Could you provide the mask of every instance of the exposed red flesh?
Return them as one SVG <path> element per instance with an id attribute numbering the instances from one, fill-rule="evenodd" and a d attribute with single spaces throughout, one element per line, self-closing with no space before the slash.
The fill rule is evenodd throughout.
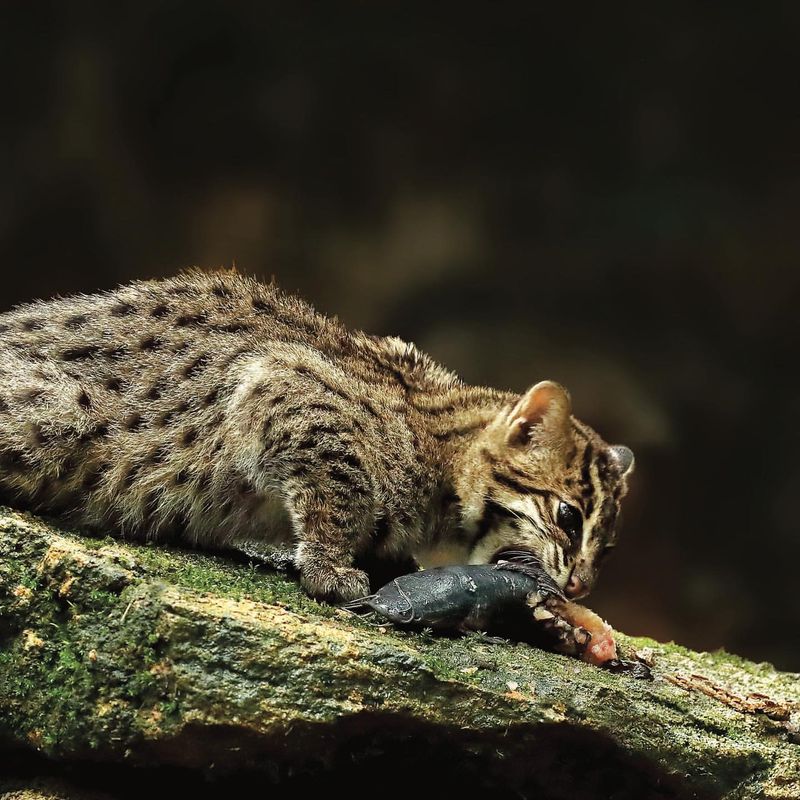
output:
<path id="1" fill-rule="evenodd" d="M 611 626 L 592 610 L 578 604 L 568 601 L 557 601 L 562 605 L 558 614 L 574 627 L 584 629 L 591 635 L 591 639 L 582 656 L 584 661 L 599 665 L 611 659 L 617 658 L 617 651 Z"/>
<path id="2" fill-rule="evenodd" d="M 599 666 L 610 660 L 617 658 L 617 651 L 612 628 L 594 612 L 587 608 L 572 602 L 552 597 L 544 599 L 537 595 L 532 595 L 528 601 L 533 609 L 533 616 L 554 638 L 554 650 L 580 658 L 589 663 Z"/>

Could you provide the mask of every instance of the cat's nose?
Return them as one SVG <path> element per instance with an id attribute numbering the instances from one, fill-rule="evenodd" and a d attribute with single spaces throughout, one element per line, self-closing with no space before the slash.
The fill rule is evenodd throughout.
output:
<path id="1" fill-rule="evenodd" d="M 583 596 L 587 591 L 587 586 L 574 572 L 570 577 L 564 591 L 567 597 L 572 598 L 577 598 Z"/>

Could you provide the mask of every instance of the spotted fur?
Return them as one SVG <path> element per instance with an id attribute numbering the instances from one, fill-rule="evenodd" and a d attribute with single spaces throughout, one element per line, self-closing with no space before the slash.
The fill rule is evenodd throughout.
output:
<path id="1" fill-rule="evenodd" d="M 169 280 L 135 283 L 107 293 L 32 303 L 0 316 L 0 494 L 7 499 L 89 529 L 215 546 L 260 540 L 291 547 L 307 591 L 319 598 L 344 601 L 368 592 L 368 577 L 352 564 L 359 556 L 416 557 L 422 564 L 483 562 L 509 547 L 533 552 L 563 587 L 575 569 L 588 586 L 593 582 L 601 556 L 613 542 L 615 520 L 632 460 L 625 448 L 610 448 L 590 429 L 570 416 L 567 392 L 547 381 L 520 395 L 467 385 L 406 342 L 349 331 L 298 299 L 233 272 L 205 273 L 194 271 Z M 585 521 L 580 542 L 570 541 L 555 521 L 560 500 L 579 507 Z"/>

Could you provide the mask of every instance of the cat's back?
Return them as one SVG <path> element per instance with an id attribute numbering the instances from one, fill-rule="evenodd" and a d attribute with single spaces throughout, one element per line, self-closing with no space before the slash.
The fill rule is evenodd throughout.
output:
<path id="1" fill-rule="evenodd" d="M 200 497 L 217 485 L 217 493 L 225 495 L 230 478 L 221 451 L 226 410 L 238 379 L 237 365 L 277 344 L 290 343 L 319 353 L 349 350 L 351 336 L 337 322 L 316 313 L 309 305 L 272 287 L 232 272 L 191 272 L 168 280 L 136 282 L 112 291 L 30 303 L 0 315 L 0 493 L 6 501 L 23 503 L 41 511 L 77 512 L 79 519 L 100 519 L 109 508 L 121 508 L 133 527 L 147 519 L 150 509 L 190 493 Z"/>
<path id="2" fill-rule="evenodd" d="M 251 430 L 257 416 L 240 403 L 251 376 L 267 374 L 270 397 L 299 409 L 269 429 L 271 439 L 302 439 L 303 425 L 315 414 L 335 414 L 337 431 L 352 426 L 377 475 L 386 473 L 398 489 L 409 478 L 416 438 L 405 422 L 413 411 L 411 394 L 448 391 L 458 380 L 404 341 L 349 331 L 334 318 L 324 317 L 300 299 L 233 272 L 191 272 L 171 279 L 133 283 L 109 292 L 32 303 L 0 315 L 0 494 L 7 500 L 20 500 L 36 510 L 71 514 L 80 524 L 113 520 L 126 529 L 166 525 L 181 508 L 191 507 L 199 519 L 210 506 L 225 508 L 230 499 L 247 513 L 247 499 L 235 500 L 242 491 L 235 463 L 259 431 Z M 315 410 L 302 410 L 317 396 Z"/>
<path id="3" fill-rule="evenodd" d="M 135 282 L 107 292 L 32 302 L 0 315 L 0 345 L 5 351 L 30 360 L 61 364 L 67 372 L 89 374 L 113 373 L 116 368 L 155 362 L 176 361 L 175 357 L 193 352 L 198 356 L 203 345 L 220 356 L 245 347 L 251 341 L 273 338 L 286 341 L 301 341 L 323 348 L 342 338 L 346 332 L 338 323 L 317 313 L 302 300 L 282 293 L 274 287 L 232 272 L 207 273 L 192 271 L 170 279 Z"/>

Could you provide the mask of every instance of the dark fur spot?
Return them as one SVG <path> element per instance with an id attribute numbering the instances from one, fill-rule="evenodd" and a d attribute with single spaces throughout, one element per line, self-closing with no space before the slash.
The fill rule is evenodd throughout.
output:
<path id="1" fill-rule="evenodd" d="M 152 400 L 156 400 L 160 399 L 163 390 L 160 382 L 156 382 L 149 388 L 145 395 L 146 398 Z"/>
<path id="2" fill-rule="evenodd" d="M 0 397 L 0 413 L 9 411 L 9 406 L 7 401 L 4 398 Z"/>
<path id="3" fill-rule="evenodd" d="M 88 317 L 84 314 L 76 314 L 67 318 L 64 323 L 65 327 L 72 329 L 77 329 L 85 325 L 88 321 Z"/>
<path id="4" fill-rule="evenodd" d="M 175 323 L 177 327 L 183 327 L 202 324 L 207 321 L 208 315 L 204 312 L 198 312 L 191 314 L 183 314 L 176 318 Z"/>
<path id="5" fill-rule="evenodd" d="M 212 476 L 210 470 L 205 470 L 199 475 L 197 483 L 198 489 L 202 492 L 208 490 L 211 484 L 212 480 Z"/>
<path id="6" fill-rule="evenodd" d="M 140 430 L 143 426 L 143 417 L 137 412 L 133 412 L 127 416 L 123 423 L 126 430 L 131 431 L 135 431 Z"/>
<path id="7" fill-rule="evenodd" d="M 92 403 L 91 398 L 85 390 L 84 390 L 79 393 L 77 399 L 78 405 L 80 406 L 85 410 L 91 409 Z"/>
<path id="8" fill-rule="evenodd" d="M 460 427 L 444 431 L 437 431 L 432 434 L 434 438 L 441 441 L 445 441 L 456 436 L 462 436 L 472 432 L 484 426 L 483 422 L 476 421 L 472 423 L 468 423 Z"/>
<path id="9" fill-rule="evenodd" d="M 28 437 L 34 447 L 43 446 L 49 441 L 49 437 L 38 423 L 29 423 L 28 428 Z"/>
<path id="10" fill-rule="evenodd" d="M 153 308 L 151 312 L 151 316 L 155 318 L 162 318 L 170 313 L 170 307 L 163 303 L 160 303 Z"/>
<path id="11" fill-rule="evenodd" d="M 139 347 L 143 351 L 155 351 L 159 349 L 163 346 L 163 342 L 160 338 L 153 336 L 148 336 L 141 340 Z"/>
<path id="12" fill-rule="evenodd" d="M 566 467 L 570 470 L 572 467 L 578 452 L 576 445 L 573 443 L 570 448 L 566 461 Z"/>
<path id="13" fill-rule="evenodd" d="M 175 417 L 186 412 L 189 408 L 189 403 L 184 400 L 179 403 L 173 408 L 163 413 L 160 418 L 160 425 L 166 425 L 175 419 Z"/>
<path id="14" fill-rule="evenodd" d="M 229 367 L 235 363 L 239 359 L 244 355 L 250 353 L 252 347 L 248 346 L 243 346 L 238 348 L 227 357 L 223 362 L 224 366 Z"/>
<path id="15" fill-rule="evenodd" d="M 10 329 L 10 327 L 6 324 L 0 324 L 0 334 L 7 333 Z"/>
<path id="16" fill-rule="evenodd" d="M 252 299 L 252 305 L 254 309 L 258 312 L 265 313 L 271 313 L 274 309 L 274 305 L 270 302 L 262 298 L 254 297 Z"/>
<path id="17" fill-rule="evenodd" d="M 305 408 L 309 410 L 324 412 L 334 412 L 338 410 L 332 405 L 327 403 L 321 402 L 306 404 Z"/>
<path id="18" fill-rule="evenodd" d="M 190 428 L 182 433 L 180 441 L 183 446 L 189 446 L 195 442 L 198 437 L 198 431 L 194 428 Z"/>
<path id="19" fill-rule="evenodd" d="M 482 448 L 479 452 L 480 456 L 488 463 L 493 465 L 497 463 L 497 458 L 486 448 Z"/>
<path id="20" fill-rule="evenodd" d="M 426 407 L 415 403 L 413 406 L 423 413 L 432 416 L 441 416 L 454 411 L 457 407 L 455 403 L 449 403 L 439 406 Z"/>
<path id="21" fill-rule="evenodd" d="M 208 392 L 203 399 L 203 403 L 206 407 L 212 405 L 217 402 L 219 395 L 219 388 L 215 387 Z"/>
<path id="22" fill-rule="evenodd" d="M 333 462 L 341 462 L 343 454 L 341 450 L 325 449 L 321 449 L 317 454 L 318 458 L 324 461 Z"/>
<path id="23" fill-rule="evenodd" d="M 96 345 L 85 345 L 67 349 L 62 352 L 62 359 L 65 361 L 74 361 L 81 360 L 93 357 L 100 351 L 100 347 Z"/>
<path id="24" fill-rule="evenodd" d="M 110 377 L 105 380 L 104 385 L 107 390 L 115 392 L 120 392 L 122 389 L 124 384 L 123 380 L 117 377 Z"/>
<path id="25" fill-rule="evenodd" d="M 128 355 L 128 348 L 123 345 L 112 345 L 102 349 L 102 355 L 107 358 L 114 359 L 118 359 L 123 358 Z"/>
<path id="26" fill-rule="evenodd" d="M 182 485 L 188 482 L 190 474 L 188 469 L 185 468 L 180 470 L 175 474 L 174 479 L 174 483 L 177 485 Z"/>
<path id="27" fill-rule="evenodd" d="M 373 417 L 377 419 L 380 419 L 380 414 L 371 402 L 371 401 L 364 399 L 360 401 L 361 406 Z"/>
<path id="28" fill-rule="evenodd" d="M 159 502 L 162 491 L 161 487 L 149 491 L 144 503 L 146 517 L 153 517 L 155 514 L 159 506 Z"/>
<path id="29" fill-rule="evenodd" d="M 128 466 L 122 479 L 122 483 L 125 488 L 130 488 L 137 478 L 141 468 L 141 464 L 137 462 L 133 462 Z"/>
<path id="30" fill-rule="evenodd" d="M 405 375 L 399 369 L 389 369 L 388 371 L 392 376 L 402 387 L 405 392 L 410 392 L 413 387 L 408 382 Z M 431 414 L 441 413 L 445 413 L 440 409 L 427 409 Z M 447 408 L 450 410 L 454 407 L 451 403 Z"/>
<path id="31" fill-rule="evenodd" d="M 334 464 L 329 470 L 329 474 L 332 480 L 345 484 L 350 485 L 353 483 L 351 476 L 345 471 Z"/>
<path id="32" fill-rule="evenodd" d="M 213 286 L 211 291 L 213 295 L 219 298 L 226 298 L 231 296 L 231 292 L 229 290 L 223 283 L 218 283 Z"/>
<path id="33" fill-rule="evenodd" d="M 255 487 L 249 481 L 245 480 L 240 480 L 236 487 L 237 493 L 241 495 L 251 495 L 255 494 Z"/>
<path id="34" fill-rule="evenodd" d="M 82 486 L 84 490 L 91 491 L 97 488 L 101 483 L 108 465 L 104 463 L 99 463 L 89 468 L 84 475 L 82 482 Z"/>
<path id="35" fill-rule="evenodd" d="M 21 325 L 22 330 L 30 332 L 31 331 L 40 330 L 44 328 L 44 324 L 42 321 L 35 319 L 27 319 L 22 322 Z"/>
<path id="36" fill-rule="evenodd" d="M 342 431 L 338 428 L 332 425 L 316 424 L 309 427 L 307 432 L 309 436 L 318 440 L 320 436 L 329 435 L 336 436 Z"/>
<path id="37" fill-rule="evenodd" d="M 272 457 L 286 449 L 292 438 L 288 431 L 283 431 L 280 436 L 274 437 L 270 437 L 264 444 L 264 452 L 262 456 L 262 461 L 267 462 Z M 302 444 L 298 447 L 302 448 Z"/>
<path id="38" fill-rule="evenodd" d="M 250 394 L 251 397 L 257 397 L 262 396 L 266 391 L 266 386 L 262 383 L 258 383 L 251 389 Z"/>
<path id="39" fill-rule="evenodd" d="M 20 469 L 24 464 L 24 453 L 18 449 L 10 448 L 12 449 L 0 450 L 0 467 L 13 470 Z"/>
<path id="40" fill-rule="evenodd" d="M 361 460 L 355 454 L 351 453 L 345 453 L 339 458 L 342 462 L 357 470 L 363 470 L 363 466 Z"/>
<path id="41" fill-rule="evenodd" d="M 110 315 L 117 317 L 122 317 L 131 315 L 136 312 L 136 308 L 130 303 L 126 302 L 122 302 L 110 309 Z"/>
<path id="42" fill-rule="evenodd" d="M 199 373 L 208 365 L 211 360 L 210 356 L 206 354 L 203 354 L 196 357 L 183 367 L 183 376 L 190 379 Z"/>
<path id="43" fill-rule="evenodd" d="M 165 445 L 161 445 L 151 452 L 148 457 L 148 462 L 154 465 L 161 464 L 169 458 L 170 452 L 169 447 Z"/>

